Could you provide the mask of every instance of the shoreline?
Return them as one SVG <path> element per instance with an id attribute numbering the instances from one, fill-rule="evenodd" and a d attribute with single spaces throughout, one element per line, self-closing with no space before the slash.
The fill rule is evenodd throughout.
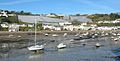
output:
<path id="1" fill-rule="evenodd" d="M 48 31 L 44 30 L 46 31 L 43 30 L 41 31 L 37 31 L 37 33 L 70 33 L 70 32 L 74 33 L 83 32 L 120 32 L 120 30 L 85 30 L 73 31 Z M 0 31 L 0 34 L 5 33 L 12 33 L 10 34 L 14 33 L 18 34 L 23 33 L 34 33 L 34 31 L 30 32 L 29 31 L 25 31 L 13 32 L 4 31 Z"/>
<path id="2" fill-rule="evenodd" d="M 29 40 L 31 37 L 32 34 L 34 37 L 35 32 L 34 34 L 34 30 L 33 32 L 22 31 L 18 32 L 12 32 L 4 31 L 0 31 L 0 42 L 19 42 L 27 40 Z M 70 35 L 74 35 L 80 33 L 87 33 L 85 32 L 93 33 L 98 32 L 102 32 L 104 31 L 97 30 L 95 31 L 91 30 L 87 30 L 83 31 L 82 30 L 78 31 L 37 31 L 37 35 L 44 35 L 45 33 L 52 34 L 62 34 L 66 33 Z M 120 30 L 108 30 L 103 32 L 111 33 L 114 32 L 116 33 L 120 32 Z M 19 38 L 19 36 L 20 36 L 20 37 Z"/>

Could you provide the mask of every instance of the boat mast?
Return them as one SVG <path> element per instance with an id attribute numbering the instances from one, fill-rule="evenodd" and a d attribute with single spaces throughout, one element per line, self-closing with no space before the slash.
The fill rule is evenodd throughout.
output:
<path id="1" fill-rule="evenodd" d="M 36 18 L 35 21 L 35 39 L 34 37 L 35 44 L 36 46 L 36 29 L 37 31 L 36 24 Z"/>

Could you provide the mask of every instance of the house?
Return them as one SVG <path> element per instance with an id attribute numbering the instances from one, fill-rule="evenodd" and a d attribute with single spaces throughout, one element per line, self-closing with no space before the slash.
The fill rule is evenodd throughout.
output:
<path id="1" fill-rule="evenodd" d="M 55 28 L 59 26 L 59 23 L 57 22 L 43 22 L 42 25 L 43 29 L 46 30 L 55 30 Z"/>
<path id="2" fill-rule="evenodd" d="M 80 30 L 80 25 L 76 26 L 73 26 L 73 30 L 76 31 Z"/>
<path id="3" fill-rule="evenodd" d="M 72 25 L 72 23 L 67 21 L 65 22 L 59 22 L 59 25 L 62 26 L 68 25 Z"/>
<path id="4" fill-rule="evenodd" d="M 93 30 L 96 26 L 97 28 L 97 24 L 92 23 L 88 23 L 84 22 L 85 23 L 81 23 L 80 28 L 80 30 Z"/>
<path id="5" fill-rule="evenodd" d="M 97 27 L 96 30 L 117 30 L 119 28 L 115 27 Z"/>
<path id="6" fill-rule="evenodd" d="M 56 31 L 61 30 L 62 30 L 62 27 L 58 26 L 54 26 L 48 25 L 44 26 L 43 24 L 43 29 L 46 30 L 58 30 Z"/>
<path id="7" fill-rule="evenodd" d="M 26 26 L 30 27 L 34 27 L 34 24 L 29 24 Z"/>
<path id="8" fill-rule="evenodd" d="M 63 25 L 63 30 L 68 30 L 73 31 L 73 25 L 65 25 L 64 27 Z"/>
<path id="9" fill-rule="evenodd" d="M 98 21 L 97 23 L 99 24 L 105 22 L 103 21 Z"/>
<path id="10" fill-rule="evenodd" d="M 61 31 L 63 29 L 59 26 L 55 26 L 54 28 L 53 26 L 53 30 Z"/>
<path id="11" fill-rule="evenodd" d="M 89 30 L 90 28 L 91 27 L 84 26 L 80 26 L 80 30 Z"/>
<path id="12" fill-rule="evenodd" d="M 19 30 L 19 25 L 15 24 L 9 24 L 9 28 L 8 31 L 11 32 L 18 32 Z"/>
<path id="13" fill-rule="evenodd" d="M 84 26 L 88 24 L 85 22 L 80 24 L 82 25 L 80 26 Z"/>
<path id="14" fill-rule="evenodd" d="M 0 17 L 7 17 L 12 16 L 16 16 L 16 14 L 8 14 L 7 12 L 3 11 L 1 12 L 0 13 Z"/>
<path id="15" fill-rule="evenodd" d="M 53 30 L 54 28 L 54 26 L 48 25 L 42 25 L 43 29 L 46 30 Z"/>
<path id="16" fill-rule="evenodd" d="M 116 19 L 115 21 L 112 21 L 112 23 L 120 23 L 120 19 Z"/>
<path id="17" fill-rule="evenodd" d="M 4 11 L 0 13 L 0 16 L 8 17 L 8 16 L 7 12 Z"/>
<path id="18" fill-rule="evenodd" d="M 109 21 L 99 21 L 97 22 L 98 24 L 103 23 L 120 23 L 120 19 L 115 19 L 117 20 Z"/>
<path id="19" fill-rule="evenodd" d="M 45 16 L 50 17 L 56 17 L 56 15 L 54 14 L 48 14 Z"/>
<path id="20" fill-rule="evenodd" d="M 27 27 L 27 25 L 25 24 L 20 24 L 17 26 L 22 27 Z"/>
<path id="21" fill-rule="evenodd" d="M 48 17 L 56 18 L 63 19 L 65 15 L 61 14 L 56 14 L 53 13 L 45 15 Z"/>
<path id="22" fill-rule="evenodd" d="M 63 25 L 63 30 L 74 31 L 82 30 L 80 25 L 76 26 L 72 25 L 65 25 L 64 27 Z M 84 28 L 84 27 L 83 26 L 83 28 Z"/>
<path id="23" fill-rule="evenodd" d="M 1 24 L 2 28 L 8 28 L 8 25 L 6 24 Z"/>
<path id="24" fill-rule="evenodd" d="M 52 22 L 42 22 L 42 26 L 44 30 L 63 30 L 63 27 L 67 25 L 69 25 L 73 24 L 67 21 L 56 20 L 54 23 L 54 21 Z"/>

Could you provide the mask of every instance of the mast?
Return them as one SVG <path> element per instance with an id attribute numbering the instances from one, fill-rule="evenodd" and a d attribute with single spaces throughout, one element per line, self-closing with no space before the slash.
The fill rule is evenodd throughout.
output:
<path id="1" fill-rule="evenodd" d="M 35 38 L 34 36 L 35 46 L 36 44 L 36 29 L 37 31 L 36 24 L 36 18 L 35 21 Z"/>

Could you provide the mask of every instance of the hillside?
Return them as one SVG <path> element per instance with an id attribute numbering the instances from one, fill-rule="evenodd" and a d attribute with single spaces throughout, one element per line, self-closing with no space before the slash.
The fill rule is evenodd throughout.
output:
<path id="1" fill-rule="evenodd" d="M 92 19 L 93 22 L 104 21 L 108 21 L 115 20 L 120 18 L 120 15 L 117 13 L 113 13 L 109 14 L 93 14 L 88 16 L 88 18 Z"/>

